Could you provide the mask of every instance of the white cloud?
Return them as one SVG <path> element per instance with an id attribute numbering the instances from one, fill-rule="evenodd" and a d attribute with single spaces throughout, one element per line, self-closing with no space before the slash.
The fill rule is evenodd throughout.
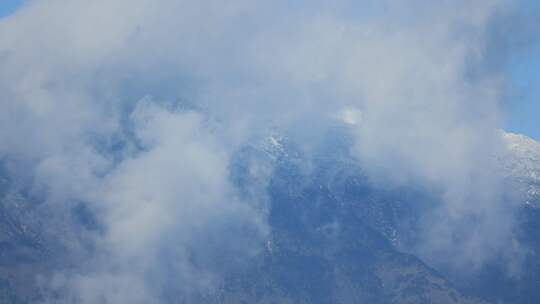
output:
<path id="1" fill-rule="evenodd" d="M 505 1 L 449 1 L 428 5 L 421 1 L 386 3 L 383 10 L 364 11 L 361 4 L 345 0 L 332 5 L 317 2 L 294 5 L 284 1 L 268 3 L 253 1 L 174 1 L 124 0 L 104 1 L 34 0 L 18 13 L 0 21 L 0 108 L 0 156 L 29 164 L 37 184 L 48 189 L 49 204 L 57 207 L 75 200 L 92 201 L 94 210 L 104 217 L 105 233 L 97 239 L 98 246 L 111 260 L 82 276 L 72 282 L 80 287 L 79 301 L 93 302 L 100 293 L 111 303 L 133 296 L 123 291 L 127 276 L 138 285 L 146 285 L 146 270 L 153 268 L 160 253 L 167 252 L 179 259 L 178 269 L 187 269 L 185 251 L 193 248 L 194 236 L 220 230 L 223 226 L 248 224 L 265 234 L 264 215 L 255 211 L 251 202 L 240 201 L 227 178 L 231 154 L 252 135 L 271 126 L 297 126 L 299 121 L 318 122 L 305 132 L 319 132 L 335 112 L 354 128 L 357 141 L 356 154 L 374 180 L 392 183 L 427 183 L 439 188 L 444 199 L 433 221 L 428 220 L 420 253 L 432 258 L 452 248 L 463 252 L 461 265 L 482 264 L 491 249 L 500 250 L 507 240 L 511 227 L 511 215 L 498 197 L 499 184 L 489 155 L 498 149 L 500 79 L 495 75 L 478 72 L 483 62 L 492 17 L 505 5 Z M 178 98 L 201 107 L 204 113 L 177 110 L 173 102 Z M 153 300 L 157 291 L 151 288 L 138 298 Z M 246 255 L 257 246 L 249 244 L 242 249 Z M 464 223 L 476 233 L 463 234 Z M 116 152 L 111 148 L 117 141 L 123 145 Z M 205 271 L 187 270 L 186 277 Z M 168 249 L 165 242 L 175 242 Z"/>

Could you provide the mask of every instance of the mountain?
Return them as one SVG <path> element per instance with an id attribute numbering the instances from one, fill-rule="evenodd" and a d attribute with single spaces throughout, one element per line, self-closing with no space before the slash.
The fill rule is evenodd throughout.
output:
<path id="1" fill-rule="evenodd" d="M 503 133 L 502 135 L 507 147 L 508 153 L 501 157 L 501 162 L 506 176 L 519 185 L 519 191 L 526 196 L 525 203 L 531 207 L 536 208 L 540 208 L 540 143 L 524 135 L 511 133 Z"/>
<path id="2" fill-rule="evenodd" d="M 325 135 L 319 146 L 306 149 L 292 138 L 275 132 L 255 139 L 235 154 L 230 170 L 231 179 L 245 200 L 255 199 L 264 200 L 270 232 L 257 253 L 243 261 L 243 267 L 231 268 L 223 267 L 218 287 L 210 291 L 190 294 L 181 299 L 174 292 L 162 298 L 163 303 L 431 303 L 537 303 L 540 297 L 537 285 L 540 280 L 540 156 L 540 144 L 522 135 L 502 133 L 508 153 L 497 156 L 506 179 L 518 189 L 515 197 L 519 204 L 519 240 L 527 249 L 520 273 L 508 275 L 503 261 L 493 259 L 474 275 L 461 278 L 427 263 L 412 252 L 405 250 L 404 244 L 414 241 L 414 226 L 420 215 L 435 198 L 424 190 L 404 187 L 388 189 L 374 186 L 350 152 L 352 143 L 345 128 L 337 127 Z M 39 282 L 53 270 L 65 267 L 65 251 L 44 233 L 36 212 L 40 204 L 32 193 L 17 190 L 18 181 L 10 180 L 8 170 L 3 168 L 0 175 L 0 303 L 35 303 L 44 297 Z M 95 217 L 82 203 L 69 214 L 73 223 L 93 229 Z"/>
<path id="3" fill-rule="evenodd" d="M 485 303 L 479 299 L 465 295 L 439 273 L 411 254 L 400 252 L 395 245 L 400 217 L 408 213 L 407 199 L 413 199 L 417 194 L 412 191 L 399 193 L 389 193 L 372 187 L 360 168 L 348 154 L 350 141 L 340 132 L 329 134 L 328 139 L 310 161 L 295 144 L 282 136 L 270 135 L 259 144 L 243 152 L 247 154 L 254 154 L 272 165 L 273 171 L 267 188 L 271 203 L 269 221 L 272 231 L 265 251 L 253 261 L 256 266 L 227 280 L 217 303 Z M 249 174 L 245 168 L 236 175 Z M 237 180 L 250 180 L 244 177 Z M 241 159 L 250 158 L 243 155 Z"/>
<path id="4" fill-rule="evenodd" d="M 508 263 L 497 259 L 488 263 L 476 273 L 474 277 L 470 277 L 461 284 L 465 289 L 478 296 L 496 303 L 516 303 L 529 304 L 538 303 L 540 296 L 538 285 L 540 279 L 540 143 L 524 135 L 502 132 L 502 137 L 507 152 L 497 156 L 500 164 L 501 171 L 513 192 L 510 196 L 513 200 L 509 203 L 517 204 L 516 225 L 515 232 L 517 241 L 521 247 L 522 254 L 518 259 L 517 268 L 509 272 Z"/>

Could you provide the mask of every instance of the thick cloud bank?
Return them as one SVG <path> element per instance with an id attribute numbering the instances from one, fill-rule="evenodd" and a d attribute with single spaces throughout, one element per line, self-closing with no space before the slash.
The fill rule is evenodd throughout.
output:
<path id="1" fill-rule="evenodd" d="M 512 9 L 506 1 L 442 1 L 436 4 L 420 1 L 275 1 L 93 0 L 33 0 L 9 18 L 0 19 L 0 158 L 13 164 L 13 173 L 51 216 L 44 233 L 59 235 L 76 265 L 54 275 L 51 285 L 66 296 L 64 301 L 82 303 L 158 303 L 168 290 L 166 284 L 179 284 L 178 292 L 184 294 L 216 287 L 221 270 L 258 251 L 266 236 L 264 192 L 259 200 L 242 198 L 228 179 L 231 156 L 252 137 L 271 128 L 304 129 L 305 146 L 337 116 L 351 126 L 356 142 L 354 153 L 374 183 L 383 187 L 412 184 L 436 189 L 442 201 L 422 224 L 421 242 L 415 249 L 429 259 L 438 259 L 466 268 L 480 265 L 493 252 L 501 251 L 511 241 L 512 209 L 504 202 L 493 156 L 502 148 L 498 132 L 501 116 L 499 109 L 503 78 L 485 65 L 492 57 L 492 27 Z M 69 210 L 81 203 L 99 218 L 91 230 L 68 226 L 63 219 Z"/>

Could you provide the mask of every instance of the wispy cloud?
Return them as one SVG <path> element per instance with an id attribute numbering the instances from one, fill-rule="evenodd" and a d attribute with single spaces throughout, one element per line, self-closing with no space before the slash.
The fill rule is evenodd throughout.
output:
<path id="1" fill-rule="evenodd" d="M 222 254 L 237 256 L 252 254 L 267 231 L 263 214 L 256 203 L 240 199 L 227 177 L 232 154 L 253 135 L 272 126 L 295 127 L 309 121 L 309 132 L 319 132 L 338 114 L 354 120 L 355 154 L 375 183 L 398 184 L 426 184 L 440 191 L 441 203 L 425 222 L 420 245 L 416 248 L 426 259 L 449 259 L 462 266 L 477 266 L 487 259 L 492 251 L 502 250 L 511 237 L 512 213 L 500 195 L 500 185 L 491 156 L 502 148 L 498 131 L 500 125 L 501 77 L 495 70 L 481 68 L 490 56 L 491 29 L 510 6 L 504 1 L 443 1 L 435 5 L 420 1 L 398 2 L 372 1 L 304 2 L 202 1 L 98 0 L 94 1 L 36 0 L 29 3 L 16 15 L 0 20 L 0 107 L 0 156 L 32 169 L 17 174 L 32 176 L 34 189 L 43 189 L 47 206 L 60 214 L 70 209 L 75 202 L 85 201 L 98 216 L 104 228 L 88 237 L 98 252 L 69 271 L 58 274 L 52 285 L 68 290 L 70 300 L 82 303 L 158 302 L 172 271 L 183 291 L 209 287 L 223 265 L 210 265 Z M 193 253 L 209 260 L 196 267 L 188 261 Z M 203 111 L 191 111 L 185 104 L 197 105 Z M 212 238 L 214 245 L 200 243 Z M 239 233 L 248 226 L 250 233 Z"/>

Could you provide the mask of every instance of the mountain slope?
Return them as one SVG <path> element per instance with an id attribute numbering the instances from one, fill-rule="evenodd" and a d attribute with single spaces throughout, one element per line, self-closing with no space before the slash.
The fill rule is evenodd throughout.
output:
<path id="1" fill-rule="evenodd" d="M 540 280 L 540 199 L 540 144 L 524 136 L 507 133 L 502 134 L 510 152 L 499 157 L 502 169 L 509 183 L 515 184 L 523 200 L 519 214 L 519 240 L 528 250 L 523 258 L 521 272 L 509 276 L 502 261 L 494 260 L 481 269 L 478 273 L 461 281 L 427 264 L 417 256 L 403 250 L 403 244 L 414 241 L 415 221 L 435 198 L 419 189 L 405 188 L 382 189 L 374 186 L 350 153 L 351 141 L 344 129 L 331 130 L 319 146 L 307 152 L 288 136 L 274 134 L 255 140 L 237 153 L 230 168 L 231 179 L 245 200 L 263 201 L 270 232 L 260 249 L 238 268 L 223 267 L 217 290 L 195 292 L 182 298 L 174 291 L 160 300 L 164 303 L 425 303 L 536 303 L 540 296 L 537 285 Z M 46 219 L 40 219 L 32 212 L 40 205 L 22 191 L 15 191 L 5 171 L 0 183 L 0 303 L 33 303 L 43 296 L 37 277 L 47 278 L 51 271 L 65 268 L 65 251 L 59 249 L 60 234 L 56 240 L 37 232 Z M 90 222 L 100 221 L 82 205 L 73 211 L 70 220 L 87 230 Z"/>

